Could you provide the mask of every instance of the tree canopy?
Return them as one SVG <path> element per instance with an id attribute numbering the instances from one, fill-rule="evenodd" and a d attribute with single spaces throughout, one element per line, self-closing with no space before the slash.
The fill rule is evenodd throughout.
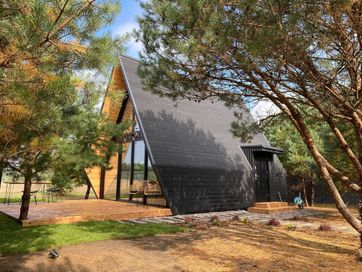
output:
<path id="1" fill-rule="evenodd" d="M 362 110 L 361 106 L 362 76 L 362 26 L 362 1 L 352 0 L 309 1 L 289 0 L 281 1 L 277 0 L 207 1 L 177 0 L 172 2 L 163 0 L 152 0 L 143 3 L 144 15 L 139 19 L 140 27 L 137 38 L 143 42 L 145 50 L 141 56 L 143 65 L 140 71 L 146 85 L 155 92 L 173 97 L 182 97 L 196 100 L 216 97 L 229 103 L 238 104 L 248 101 L 268 100 L 278 107 L 280 114 L 286 116 L 298 133 L 311 154 L 339 210 L 344 217 L 357 231 L 362 234 L 362 223 L 349 210 L 343 201 L 336 185 L 337 180 L 362 199 Z M 333 137 L 333 142 L 338 144 L 338 152 L 342 152 L 353 167 L 347 170 L 339 167 L 323 153 L 310 129 L 307 118 L 315 123 L 325 124 Z M 359 213 L 362 215 L 362 204 Z"/>
<path id="2" fill-rule="evenodd" d="M 107 73 L 122 51 L 122 41 L 120 37 L 112 38 L 109 32 L 100 32 L 101 28 L 110 24 L 119 12 L 119 2 L 112 0 L 103 1 L 87 0 L 44 0 L 18 1 L 10 0 L 0 2 L 0 160 L 5 167 L 24 176 L 25 184 L 20 219 L 26 219 L 28 211 L 31 183 L 32 179 L 40 178 L 41 174 L 47 171 L 53 171 L 53 180 L 59 184 L 81 178 L 84 167 L 107 163 L 95 149 L 116 149 L 111 139 L 121 133 L 122 128 L 110 124 L 105 116 L 100 115 L 96 107 L 104 91 L 101 85 L 80 76 L 85 71 L 95 71 Z"/>

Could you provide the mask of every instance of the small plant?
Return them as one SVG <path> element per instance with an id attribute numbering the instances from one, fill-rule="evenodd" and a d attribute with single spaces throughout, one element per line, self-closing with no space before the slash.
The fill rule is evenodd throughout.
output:
<path id="1" fill-rule="evenodd" d="M 297 229 L 297 226 L 293 224 L 289 224 L 285 227 L 287 227 L 287 230 L 289 230 L 293 231 Z"/>
<path id="2" fill-rule="evenodd" d="M 221 223 L 218 216 L 212 216 L 210 219 L 210 223 L 215 226 L 220 226 Z"/>
<path id="3" fill-rule="evenodd" d="M 240 221 L 240 217 L 238 215 L 234 215 L 232 218 L 232 221 Z"/>
<path id="4" fill-rule="evenodd" d="M 244 224 L 248 224 L 249 223 L 249 219 L 246 217 L 243 218 L 239 221 Z"/>
<path id="5" fill-rule="evenodd" d="M 333 228 L 331 228 L 333 227 L 327 224 L 322 223 L 319 227 L 318 230 L 321 231 L 332 231 Z"/>
<path id="6" fill-rule="evenodd" d="M 186 216 L 185 221 L 186 226 L 190 228 L 194 226 L 195 224 L 195 220 L 191 217 L 187 217 Z"/>
<path id="7" fill-rule="evenodd" d="M 302 220 L 302 217 L 297 215 L 296 215 L 291 219 L 297 221 L 299 220 Z"/>
<path id="8" fill-rule="evenodd" d="M 267 223 L 267 225 L 274 226 L 279 226 L 280 224 L 279 220 L 274 218 L 270 219 Z"/>

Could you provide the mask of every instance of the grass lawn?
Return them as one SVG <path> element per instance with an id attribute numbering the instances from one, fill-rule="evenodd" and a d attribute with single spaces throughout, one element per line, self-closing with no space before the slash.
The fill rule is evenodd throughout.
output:
<path id="1" fill-rule="evenodd" d="M 0 213 L 0 255 L 4 255 L 20 253 L 25 253 L 67 245 L 103 240 L 122 238 L 132 238 L 144 236 L 151 236 L 164 233 L 172 233 L 181 232 L 186 229 L 178 226 L 163 224 L 139 224 L 123 223 L 115 221 L 84 222 L 72 224 L 55 225 L 28 227 L 24 228 L 12 219 Z"/>

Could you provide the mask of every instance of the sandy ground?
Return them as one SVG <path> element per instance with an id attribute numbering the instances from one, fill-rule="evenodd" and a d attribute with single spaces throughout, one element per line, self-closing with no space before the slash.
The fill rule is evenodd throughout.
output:
<path id="1" fill-rule="evenodd" d="M 333 232 L 322 232 L 314 230 L 288 230 L 284 227 L 271 227 L 259 224 L 246 224 L 239 223 L 203 230 L 194 229 L 189 232 L 128 240 L 115 240 L 95 242 L 72 246 L 65 246 L 59 250 L 61 257 L 55 261 L 47 258 L 47 251 L 32 254 L 3 257 L 0 258 L 0 271 L 108 271 L 233 271 L 329 271 L 334 272 L 348 271 L 353 272 L 362 271 L 362 264 L 357 262 L 355 255 L 358 247 L 358 236 Z"/>

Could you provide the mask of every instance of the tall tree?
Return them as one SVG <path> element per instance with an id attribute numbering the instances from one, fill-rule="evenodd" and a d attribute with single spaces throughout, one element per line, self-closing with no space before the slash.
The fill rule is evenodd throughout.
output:
<path id="1" fill-rule="evenodd" d="M 108 148 L 111 139 L 116 132 L 116 128 L 108 135 L 97 137 L 98 131 L 89 136 L 78 137 L 81 126 L 87 126 L 90 130 L 98 120 L 103 118 L 84 112 L 95 103 L 94 97 L 99 91 L 98 87 L 80 80 L 76 72 L 87 69 L 106 72 L 106 68 L 115 61 L 121 50 L 121 38 L 112 39 L 109 33 L 100 34 L 99 29 L 110 24 L 119 10 L 119 2 L 112 0 L 101 1 L 89 0 L 43 0 L 21 1 L 10 0 L 0 2 L 0 161 L 4 162 L 6 167 L 23 175 L 25 182 L 19 219 L 24 221 L 28 214 L 32 180 L 55 164 L 52 158 L 60 152 L 62 146 L 75 142 L 74 139 L 83 140 L 83 147 L 98 143 Z"/>
<path id="2" fill-rule="evenodd" d="M 339 211 L 355 230 L 361 234 L 361 259 L 362 257 L 362 229 L 361 218 L 357 218 L 348 208 L 342 199 L 335 183 L 337 179 L 362 199 L 362 60 L 362 0 L 352 0 L 300 1 L 296 0 L 244 0 L 240 1 L 228 0 L 223 1 L 213 0 L 208 1 L 178 0 L 172 1 L 152 0 L 143 3 L 144 15 L 139 21 L 141 29 L 138 33 L 139 40 L 143 42 L 146 54 L 141 54 L 144 65 L 140 71 L 146 85 L 158 93 L 164 93 L 162 86 L 166 86 L 170 91 L 165 94 L 174 97 L 187 97 L 191 99 L 205 99 L 209 97 L 219 97 L 230 103 L 241 103 L 244 98 L 255 99 L 266 99 L 274 103 L 295 127 L 314 159 Z M 339 168 L 332 161 L 327 159 L 316 143 L 305 118 L 310 116 L 328 126 L 334 138 L 339 144 L 339 151 L 344 153 L 354 171 L 348 172 Z M 352 137 L 346 135 L 341 128 L 342 123 L 355 133 Z M 362 203 L 358 212 L 362 218 Z"/>
<path id="3" fill-rule="evenodd" d="M 299 178 L 302 184 L 302 189 L 306 204 L 310 204 L 314 206 L 315 198 L 315 188 L 316 176 L 319 174 L 314 160 L 298 133 L 292 124 L 288 122 L 284 116 L 278 116 L 268 121 L 268 123 L 263 131 L 272 145 L 280 147 L 285 151 L 282 154 L 278 156 L 282 163 L 288 175 Z M 311 126 L 311 133 L 316 143 L 320 149 L 324 151 L 323 142 L 321 138 L 322 131 L 320 127 Z M 310 195 L 307 194 L 306 189 L 308 183 L 310 187 Z M 310 198 L 310 203 L 308 201 Z"/>

